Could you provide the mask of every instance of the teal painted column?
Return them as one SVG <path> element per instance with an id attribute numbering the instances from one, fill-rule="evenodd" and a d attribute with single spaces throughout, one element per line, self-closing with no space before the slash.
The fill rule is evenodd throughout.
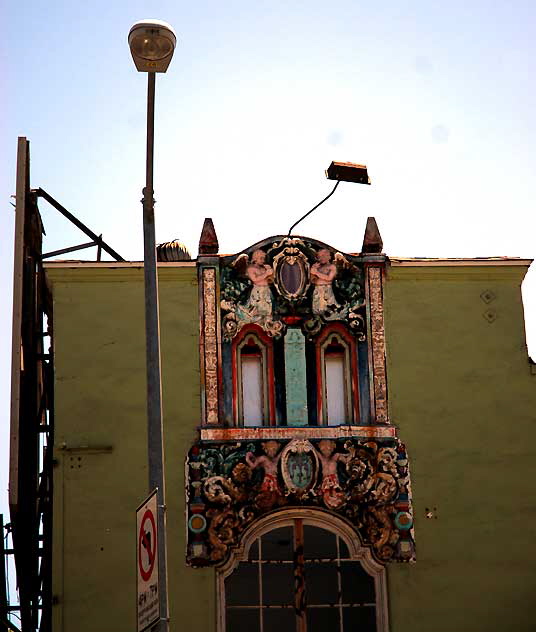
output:
<path id="1" fill-rule="evenodd" d="M 286 399 L 287 426 L 301 426 L 308 425 L 307 391 L 306 378 L 305 338 L 300 329 L 296 328 L 289 328 L 284 339 L 285 373 Z"/>

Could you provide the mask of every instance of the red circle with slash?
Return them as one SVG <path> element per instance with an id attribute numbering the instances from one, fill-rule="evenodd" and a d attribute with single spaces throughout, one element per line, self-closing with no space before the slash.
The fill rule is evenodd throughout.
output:
<path id="1" fill-rule="evenodd" d="M 138 543 L 138 565 L 141 576 L 144 581 L 149 581 L 154 567 L 156 556 L 156 528 L 155 519 L 153 513 L 150 509 L 147 509 L 143 516 L 140 527 Z M 148 556 L 148 567 L 144 568 L 142 561 L 142 547 L 146 549 Z M 148 521 L 152 530 L 153 538 L 149 539 L 145 526 Z"/>

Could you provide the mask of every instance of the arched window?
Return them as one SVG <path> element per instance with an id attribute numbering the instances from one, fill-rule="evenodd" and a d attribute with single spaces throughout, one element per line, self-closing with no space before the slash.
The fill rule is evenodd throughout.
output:
<path id="1" fill-rule="evenodd" d="M 370 551 L 359 546 L 356 536 L 342 520 L 327 518 L 321 513 L 319 519 L 292 509 L 282 518 L 269 517 L 263 526 L 248 536 L 242 549 L 220 574 L 219 632 L 347 632 L 387 632 L 387 621 L 385 569 L 371 558 Z"/>
<path id="2" fill-rule="evenodd" d="M 332 324 L 323 331 L 316 342 L 317 380 L 317 412 L 319 424 L 333 426 L 344 424 L 359 423 L 358 378 L 355 342 L 353 338 L 341 324 Z"/>
<path id="3" fill-rule="evenodd" d="M 241 331 L 233 343 L 233 404 L 235 424 L 241 426 L 256 426 L 271 425 L 274 421 L 273 357 L 272 342 L 258 326 L 251 325 Z"/>

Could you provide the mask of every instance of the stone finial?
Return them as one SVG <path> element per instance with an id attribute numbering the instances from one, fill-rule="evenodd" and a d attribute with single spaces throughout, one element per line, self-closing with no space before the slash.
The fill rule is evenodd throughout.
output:
<path id="1" fill-rule="evenodd" d="M 378 254 L 382 252 L 383 247 L 383 243 L 376 221 L 374 217 L 368 217 L 364 237 L 362 248 L 362 253 Z"/>
<path id="2" fill-rule="evenodd" d="M 198 251 L 199 255 L 213 255 L 218 253 L 219 245 L 215 229 L 211 218 L 205 218 L 200 238 Z"/>

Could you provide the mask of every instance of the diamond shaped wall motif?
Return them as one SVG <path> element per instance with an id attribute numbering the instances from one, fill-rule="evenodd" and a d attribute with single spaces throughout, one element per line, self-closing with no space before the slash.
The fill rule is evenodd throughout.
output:
<path id="1" fill-rule="evenodd" d="M 480 295 L 481 300 L 485 303 L 488 304 L 495 300 L 496 296 L 491 290 L 487 289 L 487 290 L 483 291 Z"/>
<path id="2" fill-rule="evenodd" d="M 492 323 L 497 319 L 497 315 L 496 311 L 492 309 L 488 309 L 483 313 L 483 317 L 487 320 L 487 322 L 491 324 Z"/>

